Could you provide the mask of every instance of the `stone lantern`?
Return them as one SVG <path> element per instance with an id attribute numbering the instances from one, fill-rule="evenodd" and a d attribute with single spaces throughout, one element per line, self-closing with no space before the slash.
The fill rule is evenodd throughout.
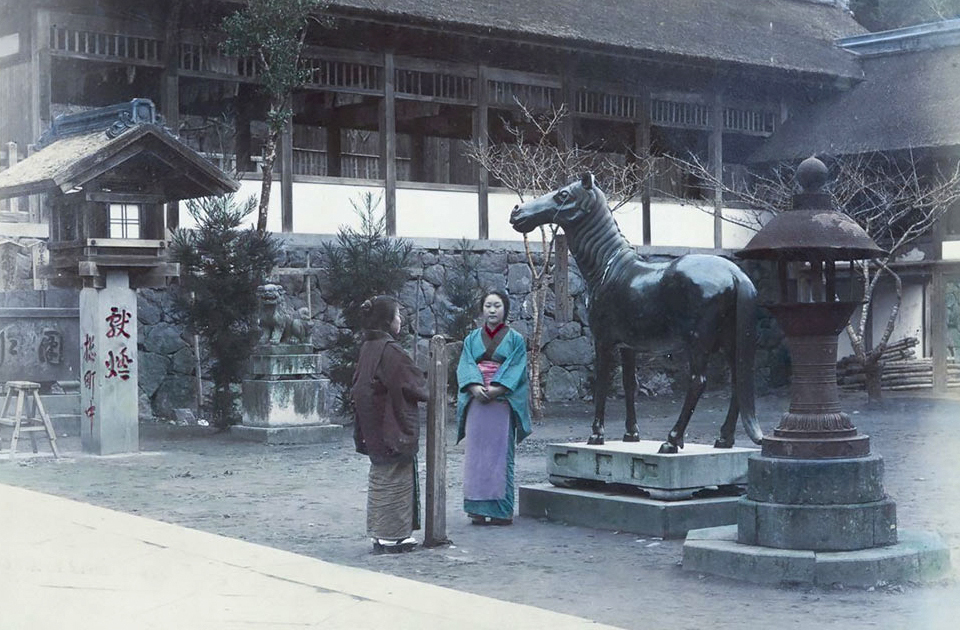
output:
<path id="1" fill-rule="evenodd" d="M 793 209 L 776 215 L 737 255 L 741 258 L 776 262 L 779 282 L 779 302 L 767 306 L 784 331 L 792 358 L 791 403 L 772 435 L 763 439 L 761 453 L 748 459 L 748 491 L 738 504 L 737 525 L 689 532 L 684 548 L 683 568 L 758 582 L 786 582 L 872 586 L 879 582 L 916 581 L 941 576 L 949 567 L 949 551 L 935 534 L 898 531 L 895 503 L 883 490 L 883 458 L 871 451 L 869 437 L 859 433 L 840 405 L 836 374 L 838 336 L 861 302 L 836 299 L 837 262 L 876 258 L 883 252 L 857 223 L 833 207 L 830 196 L 822 191 L 828 172 L 822 161 L 810 157 L 799 166 L 796 177 L 803 191 L 793 197 Z M 808 265 L 811 283 L 808 299 L 788 299 L 787 274 L 790 265 Z"/>
<path id="2" fill-rule="evenodd" d="M 167 279 L 179 275 L 179 266 L 167 256 L 165 204 L 191 198 L 235 192 L 240 185 L 168 131 L 160 122 L 151 101 L 135 98 L 129 102 L 57 118 L 38 143 L 40 150 L 0 174 L 0 198 L 43 193 L 50 211 L 48 248 L 54 284 L 81 287 L 79 299 L 80 383 L 81 441 L 85 451 L 100 455 L 138 451 L 138 420 L 137 287 L 165 286 Z"/>

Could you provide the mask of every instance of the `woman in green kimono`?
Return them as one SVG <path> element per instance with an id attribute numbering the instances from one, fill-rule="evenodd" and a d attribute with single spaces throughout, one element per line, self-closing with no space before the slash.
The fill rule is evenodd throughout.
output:
<path id="1" fill-rule="evenodd" d="M 505 324 L 509 309 L 509 297 L 500 291 L 489 291 L 481 301 L 483 325 L 465 338 L 457 372 L 459 391 L 457 410 L 458 424 L 458 442 L 465 439 L 464 492 L 464 509 L 474 524 L 508 525 L 512 523 L 514 503 L 514 446 L 531 433 L 528 405 L 528 388 L 526 344 L 522 336 Z"/>

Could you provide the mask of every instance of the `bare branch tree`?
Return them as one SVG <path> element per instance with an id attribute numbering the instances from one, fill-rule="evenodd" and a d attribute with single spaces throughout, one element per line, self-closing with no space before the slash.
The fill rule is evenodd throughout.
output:
<path id="1" fill-rule="evenodd" d="M 833 174 L 827 189 L 834 205 L 854 219 L 888 253 L 880 259 L 855 264 L 864 298 L 864 305 L 858 318 L 847 325 L 846 330 L 855 354 L 867 377 L 867 392 L 870 400 L 879 400 L 881 396 L 880 381 L 882 373 L 881 355 L 886 348 L 894 329 L 902 298 L 902 281 L 891 266 L 919 239 L 926 234 L 960 198 L 960 161 L 947 168 L 934 160 L 920 160 L 911 150 L 899 155 L 865 154 L 840 157 L 829 161 Z M 796 164 L 781 163 L 763 172 L 755 173 L 747 186 L 735 188 L 717 179 L 702 160 L 694 156 L 684 160 L 675 160 L 680 169 L 712 186 L 720 186 L 725 199 L 738 201 L 754 209 L 738 218 L 723 218 L 756 230 L 761 226 L 764 213 L 774 214 L 789 208 L 795 185 Z M 896 298 L 879 340 L 867 347 L 867 328 L 877 286 L 885 274 L 894 280 Z M 700 208 L 712 212 L 712 206 Z"/>
<path id="2" fill-rule="evenodd" d="M 611 154 L 568 145 L 561 131 L 561 126 L 568 113 L 564 106 L 538 113 L 516 99 L 520 112 L 520 123 L 502 120 L 509 141 L 483 147 L 478 143 L 467 143 L 465 155 L 484 169 L 502 186 L 516 194 L 520 202 L 548 192 L 566 184 L 572 177 L 587 171 L 593 172 L 616 209 L 638 196 L 652 173 L 653 160 L 646 156 Z M 540 242 L 542 254 L 539 261 L 535 257 L 528 234 L 523 235 L 527 265 L 531 274 L 531 308 L 534 326 L 530 341 L 529 365 L 533 416 L 536 421 L 542 419 L 542 393 L 540 383 L 540 356 L 547 291 L 553 275 L 552 255 L 556 236 L 556 226 L 540 226 Z"/>

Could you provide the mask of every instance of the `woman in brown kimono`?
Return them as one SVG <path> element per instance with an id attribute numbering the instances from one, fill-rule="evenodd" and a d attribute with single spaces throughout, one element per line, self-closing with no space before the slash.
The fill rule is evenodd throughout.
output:
<path id="1" fill-rule="evenodd" d="M 379 296 L 365 302 L 360 306 L 365 338 L 361 348 L 351 391 L 355 412 L 354 437 L 357 451 L 367 455 L 371 462 L 368 480 L 367 513 L 367 533 L 373 540 L 374 551 L 394 553 L 413 550 L 418 543 L 411 535 L 413 530 L 420 529 L 418 484 L 416 456 L 418 449 L 420 423 L 417 403 L 427 400 L 425 377 L 394 338 L 400 331 L 401 321 L 398 302 L 389 296 Z"/>

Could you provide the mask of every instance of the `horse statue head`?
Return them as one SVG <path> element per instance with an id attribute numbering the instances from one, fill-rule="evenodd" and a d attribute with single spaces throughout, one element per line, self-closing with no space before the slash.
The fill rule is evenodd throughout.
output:
<path id="1" fill-rule="evenodd" d="M 585 173 L 579 179 L 553 192 L 515 206 L 510 216 L 510 223 L 518 232 L 526 233 L 544 224 L 553 223 L 564 229 L 569 228 L 599 209 L 604 211 L 608 210 L 606 198 L 602 191 L 597 187 L 592 173 Z"/>

